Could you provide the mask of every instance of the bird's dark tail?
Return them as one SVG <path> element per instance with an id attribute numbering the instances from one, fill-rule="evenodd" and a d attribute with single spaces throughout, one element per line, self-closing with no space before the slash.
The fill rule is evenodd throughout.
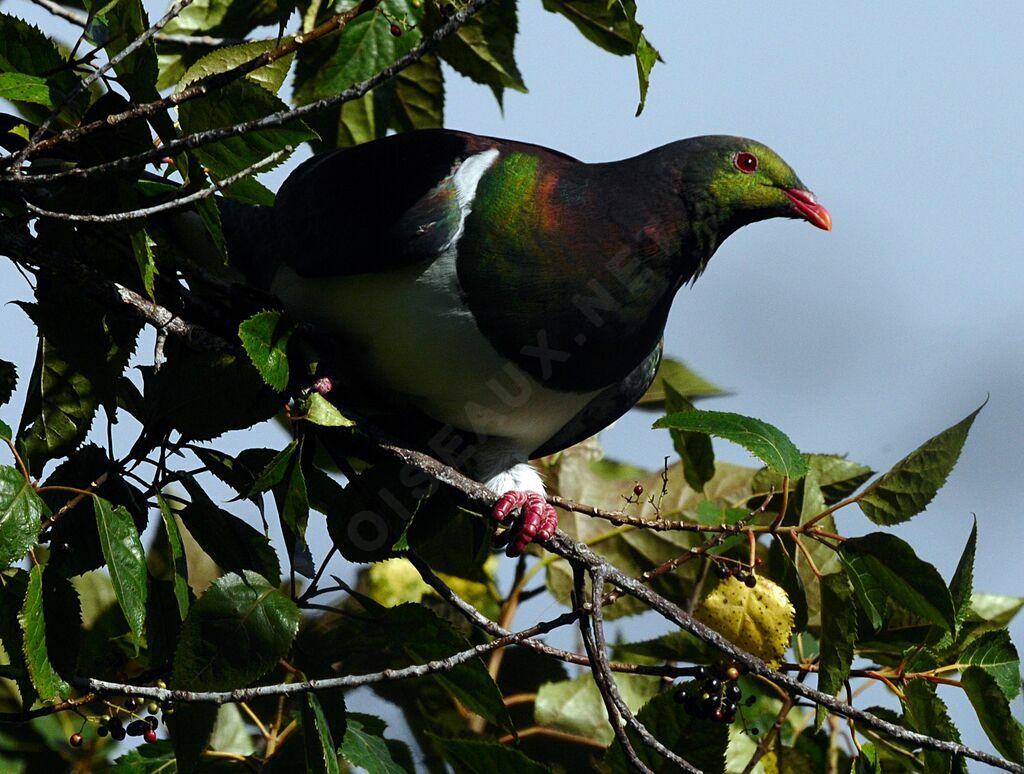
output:
<path id="1" fill-rule="evenodd" d="M 245 276 L 249 283 L 261 290 L 268 291 L 274 274 L 276 234 L 273 207 L 246 204 L 229 199 L 219 198 L 218 202 L 222 227 L 230 264 Z"/>

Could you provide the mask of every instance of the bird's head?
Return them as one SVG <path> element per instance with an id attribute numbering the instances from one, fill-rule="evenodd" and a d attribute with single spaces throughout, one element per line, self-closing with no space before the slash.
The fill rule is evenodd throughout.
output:
<path id="1" fill-rule="evenodd" d="M 788 164 L 776 153 L 765 145 L 749 139 L 727 136 L 706 136 L 683 141 L 688 147 L 685 154 L 686 162 L 682 169 L 683 196 L 691 195 L 711 201 L 727 231 L 755 221 L 776 217 L 802 218 L 822 230 L 831 230 L 832 222 L 828 211 L 807 188 Z"/>

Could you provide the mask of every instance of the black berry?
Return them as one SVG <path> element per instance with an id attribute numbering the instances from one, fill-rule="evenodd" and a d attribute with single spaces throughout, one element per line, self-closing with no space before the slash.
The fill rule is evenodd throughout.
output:
<path id="1" fill-rule="evenodd" d="M 706 680 L 704 684 L 705 690 L 713 694 L 718 692 L 721 686 L 721 681 L 713 677 Z"/>
<path id="2" fill-rule="evenodd" d="M 714 566 L 714 573 L 716 577 L 722 580 L 729 578 L 732 574 L 732 570 L 724 564 L 716 563 Z"/>
<path id="3" fill-rule="evenodd" d="M 733 702 L 729 702 L 724 705 L 724 710 L 726 715 L 731 716 L 735 716 L 737 709 L 737 704 Z"/>
<path id="4" fill-rule="evenodd" d="M 138 719 L 131 722 L 127 727 L 126 731 L 128 736 L 142 736 L 147 730 L 151 730 L 148 723 L 140 719 Z"/>
<path id="5" fill-rule="evenodd" d="M 743 581 L 745 585 L 749 588 L 753 588 L 757 585 L 757 581 L 755 576 L 752 574 L 746 576 Z"/>
<path id="6" fill-rule="evenodd" d="M 643 486 L 638 483 L 634 486 L 633 491 L 634 495 L 638 497 L 642 496 L 644 491 Z"/>
<path id="7" fill-rule="evenodd" d="M 742 694 L 740 687 L 735 683 L 730 683 L 725 690 L 725 696 L 729 701 L 736 702 L 741 698 Z"/>
<path id="8" fill-rule="evenodd" d="M 716 722 L 720 722 L 724 720 L 726 716 L 726 714 L 722 707 L 715 707 L 711 714 L 712 719 L 716 721 Z"/>
<path id="9" fill-rule="evenodd" d="M 101 725 L 97 730 L 97 735 L 100 737 L 106 737 L 109 733 L 108 729 L 105 725 Z"/>
<path id="10" fill-rule="evenodd" d="M 689 700 L 689 695 L 687 691 L 683 690 L 679 690 L 673 693 L 673 697 L 674 701 L 681 704 L 685 704 Z"/>
<path id="11" fill-rule="evenodd" d="M 148 715 L 144 720 L 154 730 L 159 727 L 159 720 L 156 716 L 152 715 Z"/>
<path id="12" fill-rule="evenodd" d="M 71 746 L 77 748 L 81 746 L 83 742 L 83 736 L 79 733 L 74 733 L 69 737 L 69 742 Z"/>
<path id="13" fill-rule="evenodd" d="M 705 679 L 708 675 L 709 671 L 706 666 L 699 665 L 693 668 L 693 676 L 699 680 Z"/>

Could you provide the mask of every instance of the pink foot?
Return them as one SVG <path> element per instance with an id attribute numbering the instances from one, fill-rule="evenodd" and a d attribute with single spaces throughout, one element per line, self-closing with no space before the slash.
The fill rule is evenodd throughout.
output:
<path id="1" fill-rule="evenodd" d="M 541 494 L 531 491 L 511 490 L 501 496 L 492 511 L 492 516 L 495 521 L 508 527 L 506 555 L 511 557 L 518 556 L 534 539 L 545 540 L 551 537 L 558 528 L 558 518 L 554 507 L 547 503 Z"/>

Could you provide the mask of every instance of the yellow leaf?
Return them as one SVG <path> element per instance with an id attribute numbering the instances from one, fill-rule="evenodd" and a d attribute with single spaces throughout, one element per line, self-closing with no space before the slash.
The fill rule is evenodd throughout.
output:
<path id="1" fill-rule="evenodd" d="M 772 666 L 777 665 L 789 645 L 793 628 L 795 611 L 785 591 L 771 580 L 758 576 L 756 585 L 751 589 L 734 577 L 724 580 L 706 597 L 695 614 L 696 618 L 715 630 L 737 646 L 757 656 Z"/>

